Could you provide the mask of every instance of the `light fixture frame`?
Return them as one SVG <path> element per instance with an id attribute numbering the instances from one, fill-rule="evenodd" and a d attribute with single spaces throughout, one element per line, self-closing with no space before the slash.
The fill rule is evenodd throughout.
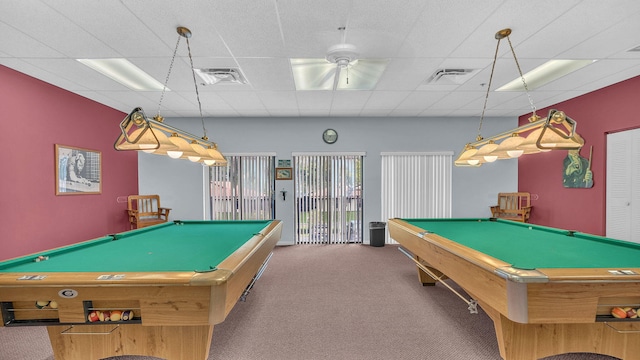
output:
<path id="1" fill-rule="evenodd" d="M 150 119 L 139 106 L 135 108 L 120 122 L 120 134 L 114 144 L 114 148 L 119 151 L 134 150 L 141 150 L 145 152 L 162 149 L 156 154 L 167 155 L 174 158 L 188 159 L 193 162 L 198 162 L 208 166 L 226 166 L 227 162 L 223 155 L 217 149 L 217 144 L 208 140 L 206 133 L 195 73 L 189 41 L 192 34 L 188 28 L 180 26 L 176 30 L 179 35 L 158 107 L 158 114 Z M 164 119 L 159 113 L 160 106 L 177 52 L 181 37 L 186 38 L 193 79 L 201 117 L 204 135 L 200 137 L 164 123 Z M 168 138 L 177 137 L 186 141 L 189 146 L 188 150 L 177 149 L 178 145 L 163 145 L 158 137 L 160 133 Z M 168 153 L 179 150 L 180 156 Z"/>
<path id="2" fill-rule="evenodd" d="M 584 141 L 576 131 L 577 123 L 563 112 L 555 109 L 550 110 L 547 118 L 541 119 L 537 114 L 526 83 L 509 37 L 511 29 L 507 28 L 499 31 L 495 34 L 495 38 L 498 42 L 496 48 L 486 95 L 476 141 L 467 143 L 454 162 L 455 166 L 480 166 L 484 163 L 502 159 L 516 158 L 528 152 L 520 152 L 519 145 L 512 149 L 502 149 L 497 142 L 512 136 L 530 135 L 533 131 L 540 129 L 540 133 L 535 140 L 536 150 L 529 153 L 545 152 L 552 150 L 570 150 L 579 149 L 584 145 Z M 513 129 L 485 139 L 481 135 L 482 122 L 485 112 L 498 53 L 500 41 L 505 38 L 508 40 L 509 44 L 532 109 L 532 115 L 529 119 L 529 123 Z M 496 148 L 490 151 L 480 151 L 480 148 L 488 144 L 498 144 Z M 519 151 L 519 156 L 508 156 L 506 151 Z M 548 138 L 554 136 L 557 142 L 552 143 Z"/>
<path id="3" fill-rule="evenodd" d="M 133 145 L 140 144 L 140 141 L 146 132 L 150 132 L 156 140 L 154 147 L 145 147 L 149 150 L 154 149 L 159 149 L 161 144 L 154 131 L 162 131 L 168 138 L 172 134 L 176 134 L 189 143 L 195 142 L 204 147 L 216 147 L 217 145 L 207 139 L 202 138 L 177 128 L 164 123 L 162 117 L 156 118 L 151 118 L 147 117 L 142 108 L 138 107 L 131 111 L 122 121 L 120 124 L 121 133 L 114 144 L 115 150 L 132 150 L 127 145 Z M 133 138 L 131 136 L 138 128 L 143 130 Z"/>
<path id="4" fill-rule="evenodd" d="M 491 155 L 491 153 L 485 154 L 478 154 L 480 148 L 484 145 L 511 137 L 515 135 L 527 135 L 539 129 L 541 130 L 540 135 L 536 139 L 535 144 L 538 151 L 523 154 L 529 154 L 554 150 L 575 150 L 579 149 L 584 145 L 584 141 L 580 135 L 575 131 L 577 123 L 563 112 L 553 109 L 551 109 L 547 118 L 541 119 L 530 118 L 530 123 L 523 125 L 519 127 L 493 136 L 488 138 L 484 138 L 471 143 L 466 144 L 464 149 L 454 163 L 457 166 L 479 166 L 490 161 L 484 160 L 482 156 Z M 555 145 L 551 146 L 545 139 L 546 134 L 556 135 L 562 141 L 560 146 Z M 495 160 L 508 159 L 512 157 L 500 156 Z M 474 150 L 475 148 L 476 152 L 469 156 L 462 156 Z M 566 128 L 566 132 L 562 128 Z M 517 146 L 514 150 L 518 150 Z"/>

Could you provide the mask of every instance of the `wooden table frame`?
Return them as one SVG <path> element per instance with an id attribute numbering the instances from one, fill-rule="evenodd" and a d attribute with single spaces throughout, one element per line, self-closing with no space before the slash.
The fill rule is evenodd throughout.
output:
<path id="1" fill-rule="evenodd" d="M 26 325 L 46 325 L 53 350 L 55 359 L 74 360 L 100 359 L 113 356 L 132 355 L 144 355 L 176 360 L 204 360 L 208 359 L 214 324 L 222 323 L 280 239 L 282 228 L 281 221 L 274 220 L 269 226 L 246 242 L 240 248 L 218 265 L 218 270 L 204 273 L 188 272 L 146 273 L 123 273 L 124 278 L 109 280 L 95 280 L 100 274 L 49 273 L 44 280 L 16 280 L 21 276 L 30 274 L 0 273 L 0 301 L 5 304 L 10 303 L 19 308 L 24 304 L 28 304 L 29 308 L 17 309 L 19 319 Z M 136 315 L 133 321 L 112 323 L 105 322 L 91 323 L 87 321 L 87 303 L 97 309 L 132 309 Z M 33 308 L 34 301 L 54 298 L 58 303 L 58 308 L 45 311 Z M 69 289 L 75 290 L 78 296 L 67 298 L 61 297 L 58 293 Z M 11 326 L 5 319 L 2 325 Z"/>
<path id="2" fill-rule="evenodd" d="M 508 264 L 434 234 L 426 233 L 421 229 L 399 219 L 390 219 L 389 224 L 390 236 L 413 254 L 424 265 L 438 273 L 442 273 L 455 282 L 475 299 L 493 321 L 501 357 L 506 360 L 531 360 L 563 353 L 576 352 L 599 353 L 625 359 L 640 359 L 640 321 L 598 321 L 598 317 L 603 316 L 616 304 L 640 303 L 640 275 L 629 275 L 621 279 L 619 275 L 612 275 L 605 269 L 539 269 L 533 281 L 515 274 L 505 275 L 503 270 L 511 268 Z M 424 284 L 432 284 L 436 281 L 418 268 L 419 281 Z M 632 269 L 639 273 L 640 269 Z"/>

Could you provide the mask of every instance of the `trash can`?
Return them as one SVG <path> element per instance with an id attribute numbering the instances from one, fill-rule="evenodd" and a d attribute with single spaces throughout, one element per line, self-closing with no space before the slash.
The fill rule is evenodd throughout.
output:
<path id="1" fill-rule="evenodd" d="M 370 222 L 370 246 L 377 247 L 383 247 L 385 243 L 385 230 L 386 222 Z"/>

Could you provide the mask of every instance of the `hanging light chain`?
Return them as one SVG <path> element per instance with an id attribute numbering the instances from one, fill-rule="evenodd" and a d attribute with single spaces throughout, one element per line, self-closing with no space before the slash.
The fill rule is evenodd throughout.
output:
<path id="1" fill-rule="evenodd" d="M 207 140 L 207 135 L 203 117 L 202 112 L 202 107 L 200 98 L 199 94 L 199 90 L 197 84 L 193 62 L 190 46 L 189 37 L 186 37 L 186 39 L 188 50 L 188 54 L 190 62 L 196 95 L 199 108 L 199 112 L 202 124 L 203 130 L 203 139 Z"/>
<path id="2" fill-rule="evenodd" d="M 479 141 L 483 139 L 481 135 L 481 131 L 484 117 L 490 92 L 490 90 L 495 69 L 500 43 L 502 37 L 498 37 L 498 34 L 496 34 L 497 42 L 496 48 L 492 65 L 489 82 L 487 86 L 487 90 L 486 92 L 484 104 L 481 116 L 478 130 L 478 134 L 475 141 Z"/>
<path id="3" fill-rule="evenodd" d="M 160 98 L 158 106 L 157 114 L 157 118 L 160 118 L 160 110 L 161 106 L 170 76 L 177 52 L 179 46 L 180 40 L 180 36 L 179 36 L 177 41 L 168 71 Z"/>
<path id="4" fill-rule="evenodd" d="M 507 35 L 507 39 L 512 53 L 518 70 L 520 76 L 527 96 L 532 110 L 532 118 L 537 118 L 536 109 L 536 108 L 530 95 L 529 90 L 527 85 L 523 74 L 519 63 L 517 58 L 513 47 L 509 37 Z"/>

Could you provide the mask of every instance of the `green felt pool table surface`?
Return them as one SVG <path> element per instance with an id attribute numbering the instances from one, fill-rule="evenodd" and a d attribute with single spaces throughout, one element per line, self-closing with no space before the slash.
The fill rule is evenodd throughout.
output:
<path id="1" fill-rule="evenodd" d="M 0 262 L 0 273 L 33 272 L 41 273 L 58 272 L 154 272 L 189 271 L 206 272 L 214 269 L 231 254 L 268 225 L 271 221 L 266 220 L 248 221 L 186 221 L 166 223 L 103 237 L 11 260 Z M 38 256 L 49 257 L 44 261 L 33 261 Z"/>
<path id="2" fill-rule="evenodd" d="M 401 219 L 410 224 L 495 258 L 511 264 L 513 268 L 525 269 L 558 268 L 640 268 L 640 244 L 587 234 L 548 227 L 499 219 Z"/>

